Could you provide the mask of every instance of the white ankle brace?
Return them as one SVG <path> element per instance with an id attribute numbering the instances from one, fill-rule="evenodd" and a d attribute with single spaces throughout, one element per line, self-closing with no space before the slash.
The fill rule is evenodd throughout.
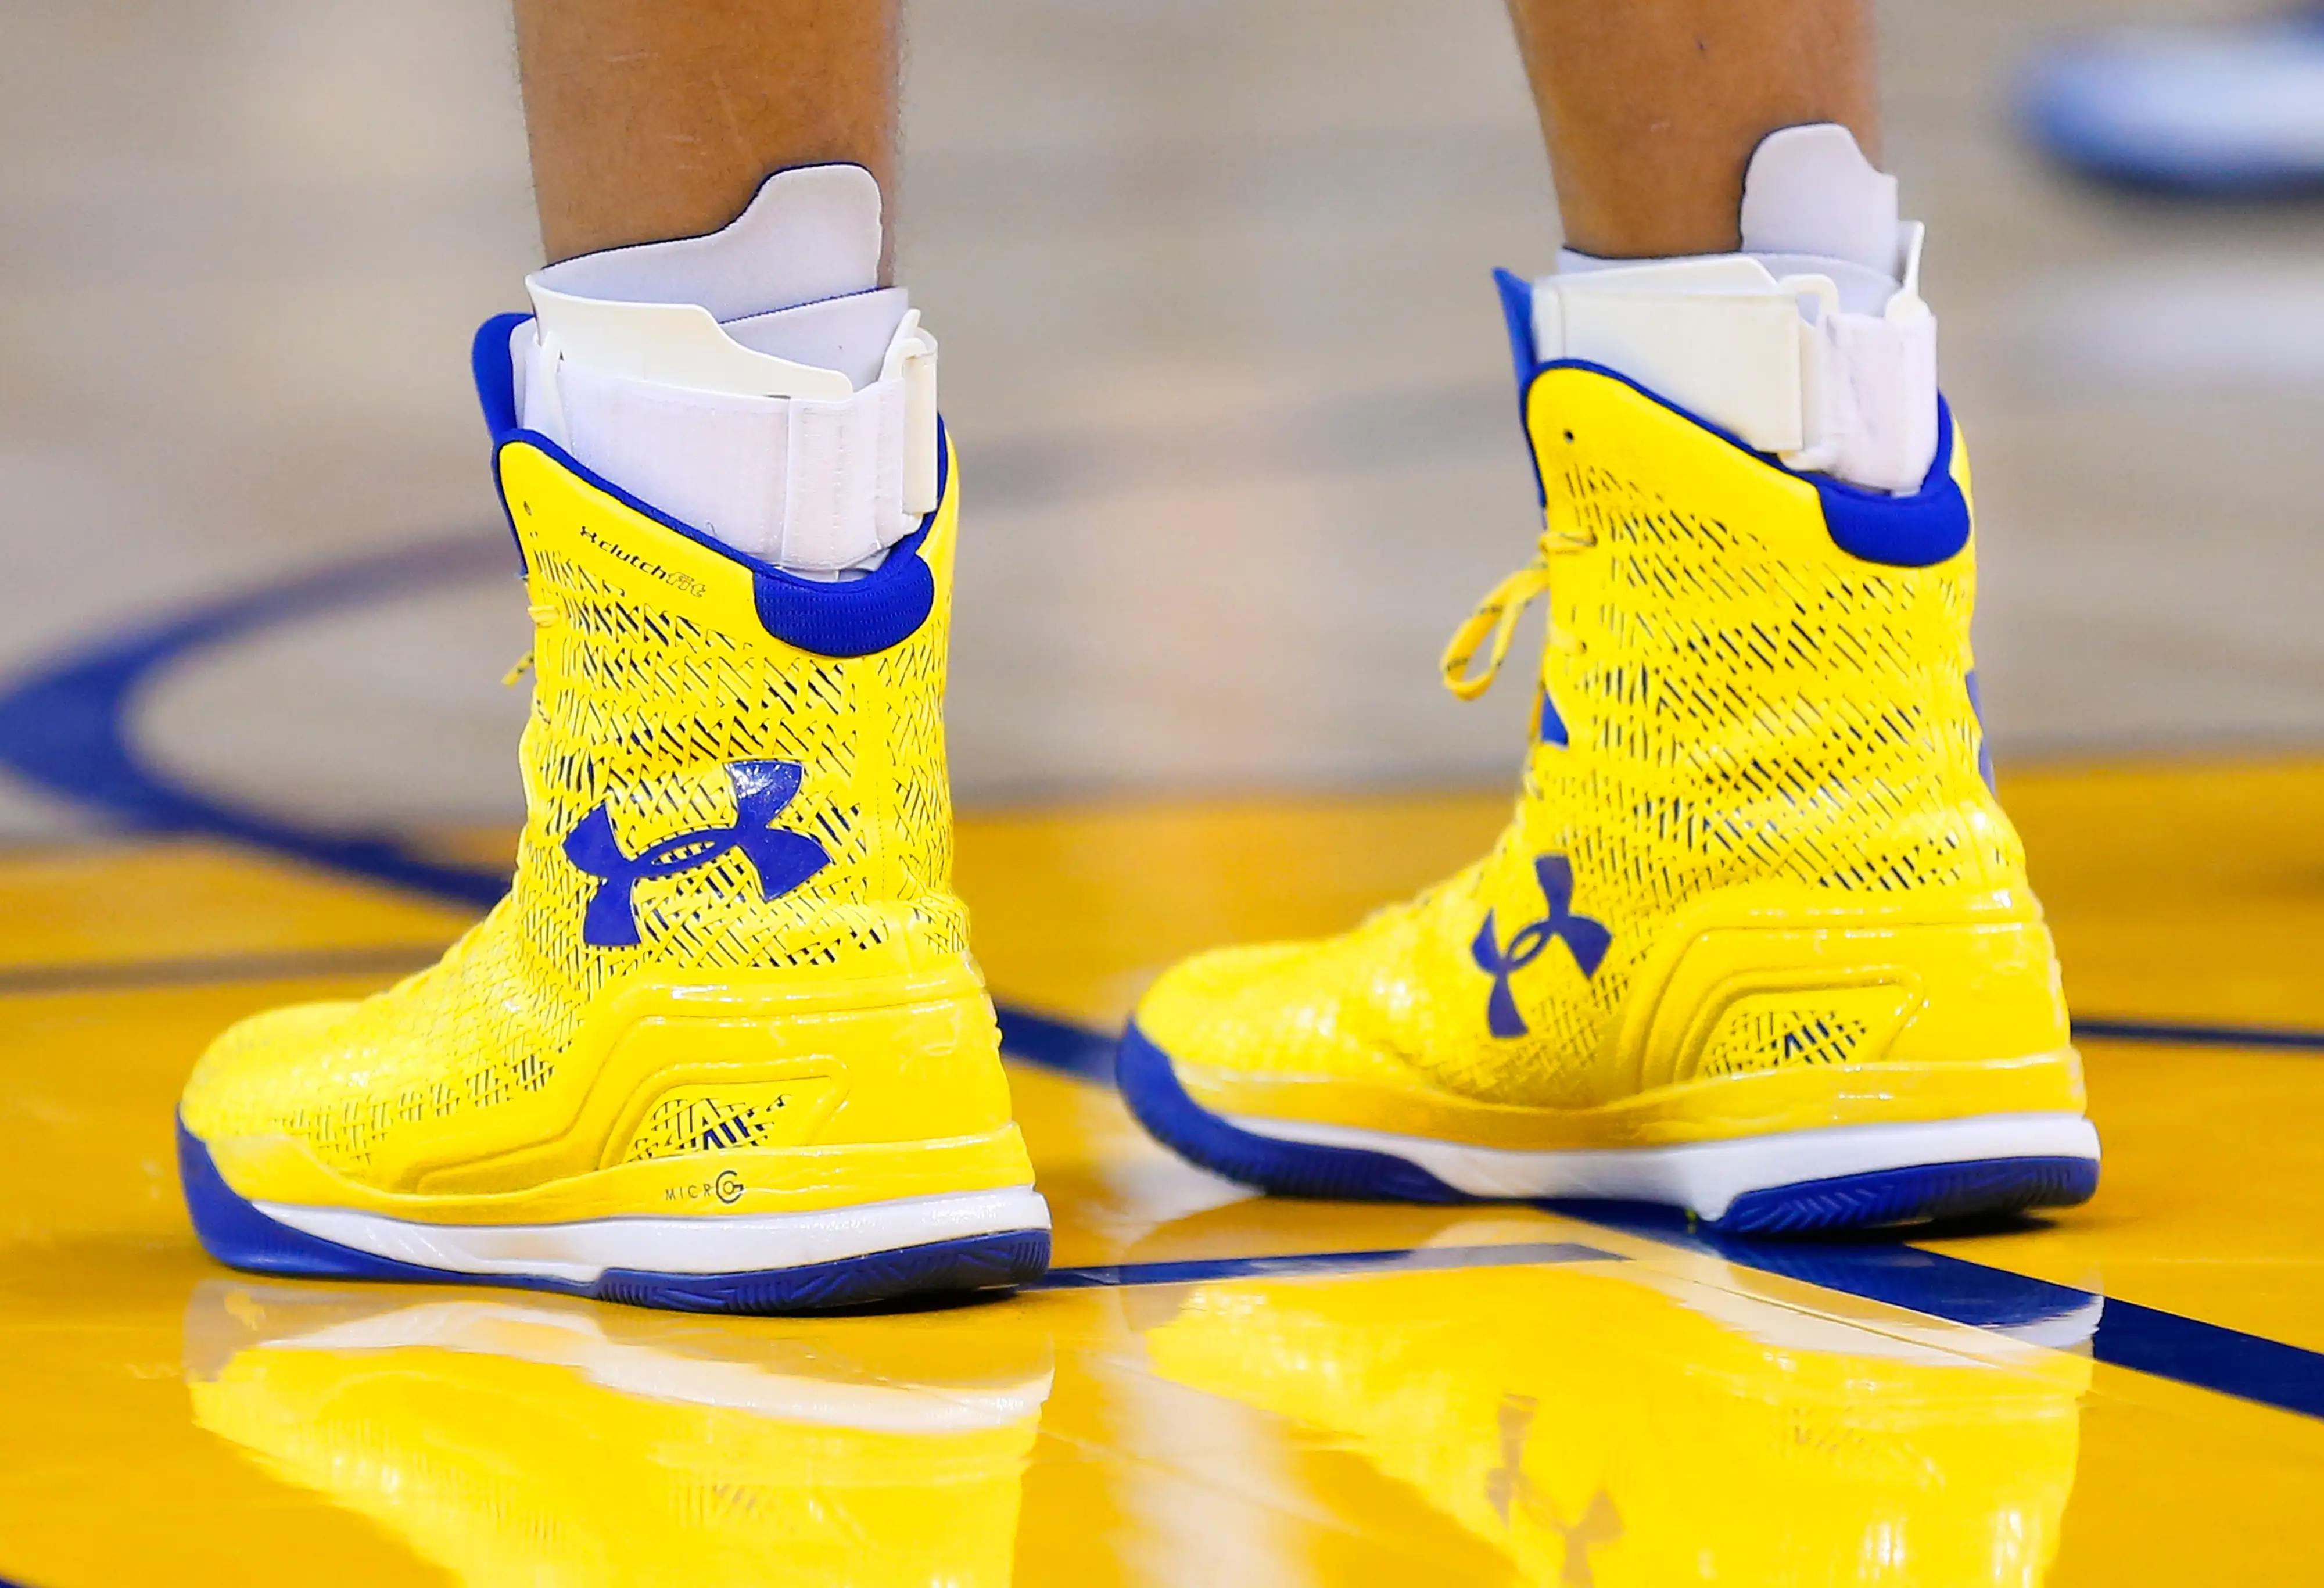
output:
<path id="1" fill-rule="evenodd" d="M 1895 180 L 1871 168 L 1846 128 L 1827 124 L 1779 130 L 1760 143 L 1747 171 L 1740 217 L 1742 253 L 1640 261 L 1604 260 L 1563 252 L 1559 272 L 1535 284 L 1533 332 L 1537 357 L 1588 360 L 1613 369 L 1799 470 L 1822 472 L 1860 485 L 1902 493 L 1920 486 L 1936 449 L 1935 320 L 1917 291 L 1923 226 L 1898 221 Z"/>
<path id="2" fill-rule="evenodd" d="M 770 177 L 741 216 L 716 234 L 603 252 L 562 262 L 526 279 L 536 318 L 514 334 L 521 422 L 562 445 L 584 466 L 661 511 L 741 550 L 804 576 L 831 579 L 872 567 L 936 505 L 936 346 L 901 288 L 876 288 L 881 236 L 880 189 L 862 167 L 838 165 L 796 169 Z"/>

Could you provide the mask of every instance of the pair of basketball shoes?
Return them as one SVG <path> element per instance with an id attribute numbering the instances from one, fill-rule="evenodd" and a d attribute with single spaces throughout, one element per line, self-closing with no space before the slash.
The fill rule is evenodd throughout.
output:
<path id="1" fill-rule="evenodd" d="M 1463 624 L 1445 661 L 1456 694 L 1483 688 L 1532 600 L 1549 603 L 1537 707 L 1515 811 L 1485 859 L 1334 939 L 1217 950 L 1170 969 L 1142 999 L 1118 1050 L 1122 1096 L 1161 1142 L 1221 1175 L 1286 1196 L 1422 1200 L 1596 1197 L 1665 1203 L 1739 1233 L 1847 1229 L 2083 1200 L 2098 1168 L 2051 943 L 1984 757 L 1969 644 L 1975 555 L 1965 450 L 1929 386 L 1934 461 L 1891 491 L 1851 485 L 1813 465 L 1831 456 L 1706 420 L 1681 398 L 1699 353 L 1686 313 L 1760 337 L 1797 420 L 1813 351 L 1858 337 L 1893 365 L 1933 345 L 1909 280 L 1882 317 L 1840 313 L 1853 266 L 1784 278 L 1749 260 L 1678 264 L 1620 291 L 1502 282 L 1544 517 L 1535 555 Z M 1050 1220 L 1011 1112 L 995 1019 L 950 882 L 952 821 L 941 716 L 961 473 L 933 409 L 933 347 L 907 314 L 850 377 L 819 370 L 784 417 L 794 515 L 845 494 L 884 503 L 899 537 L 846 579 L 798 577 L 586 467 L 574 413 L 543 404 L 550 304 L 570 346 L 611 346 L 606 323 L 537 288 L 540 317 L 503 316 L 478 334 L 476 375 L 537 629 L 532 707 L 521 750 L 528 812 L 510 892 L 434 966 L 368 1000 L 281 1008 L 234 1027 L 199 1061 L 179 1113 L 182 1178 L 197 1230 L 222 1261 L 270 1273 L 517 1284 L 685 1309 L 775 1311 L 1028 1283 L 1047 1265 Z M 660 367 L 682 389 L 751 356 L 698 307 L 691 352 Z M 1765 183 L 1744 232 L 1785 225 L 1778 184 Z M 1596 335 L 1639 350 L 1613 369 L 1585 355 Z"/>

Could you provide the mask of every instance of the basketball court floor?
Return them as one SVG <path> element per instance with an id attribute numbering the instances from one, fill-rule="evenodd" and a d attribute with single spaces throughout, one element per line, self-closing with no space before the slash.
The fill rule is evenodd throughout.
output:
<path id="1" fill-rule="evenodd" d="M 1443 633 L 1524 549 L 1529 502 L 1485 272 L 1554 248 L 1546 178 L 1496 4 L 917 4 L 903 261 L 945 347 L 967 503 L 951 729 L 964 807 L 958 875 L 1001 1016 L 1018 1108 L 1057 1221 L 1055 1271 L 1021 1296 L 878 1316 L 708 1320 L 504 1291 L 268 1282 L 217 1268 L 197 1249 L 176 1190 L 171 1110 L 192 1058 L 224 1024 L 271 1003 L 373 990 L 429 961 L 493 896 L 512 841 L 524 622 L 463 380 L 466 333 L 511 298 L 533 251 L 503 17 L 492 4 L 32 6 L 0 78 L 0 1583 L 336 1583 L 2070 1584 L 2296 1582 L 2313 1574 L 2324 1433 L 2324 210 L 2178 210 L 2068 186 L 2015 147 L 2001 110 L 2012 61 L 2042 33 L 2126 8 L 1969 2 L 1886 11 L 1891 162 L 1927 218 L 1950 387 L 1978 448 L 1986 577 L 1978 650 L 2003 781 L 2058 938 L 2107 1165 L 2096 1200 L 2052 1217 L 1836 1242 L 1718 1241 L 1649 1208 L 1509 1205 L 1430 1209 L 1258 1199 L 1151 1146 L 1111 1091 L 1111 1038 L 1140 989 L 1176 956 L 1220 942 L 1332 931 L 1471 859 L 1503 818 L 1526 691 L 1464 709 L 1433 693 Z"/>

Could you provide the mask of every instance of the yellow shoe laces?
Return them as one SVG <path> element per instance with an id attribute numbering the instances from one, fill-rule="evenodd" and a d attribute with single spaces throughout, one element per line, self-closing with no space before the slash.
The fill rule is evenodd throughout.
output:
<path id="1" fill-rule="evenodd" d="M 535 661 L 535 650 L 529 649 L 508 671 L 502 681 L 504 688 L 512 688 L 531 671 Z M 537 629 L 549 627 L 560 620 L 561 613 L 554 605 L 532 604 L 528 605 L 528 614 Z"/>
<path id="2" fill-rule="evenodd" d="M 1595 547 L 1596 536 L 1580 531 L 1549 528 L 1541 535 L 1533 561 L 1502 579 L 1458 628 L 1443 653 L 1441 665 L 1445 686 L 1462 701 L 1477 699 L 1491 687 L 1514 638 L 1516 627 L 1526 608 L 1550 588 L 1552 558 Z M 1586 649 L 1583 641 L 1561 630 L 1552 617 L 1546 636 L 1550 647 L 1566 654 L 1579 654 Z M 1473 674 L 1469 669 L 1488 633 L 1492 639 L 1483 667 Z"/>

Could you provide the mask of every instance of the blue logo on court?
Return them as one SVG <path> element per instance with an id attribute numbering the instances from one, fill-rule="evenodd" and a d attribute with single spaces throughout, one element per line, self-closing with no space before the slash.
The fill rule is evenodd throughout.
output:
<path id="1" fill-rule="evenodd" d="M 633 902 L 633 887 L 642 880 L 685 873 L 710 865 L 730 851 L 741 850 L 757 873 L 763 899 L 770 901 L 795 889 L 829 863 L 822 843 L 804 834 L 771 828 L 771 823 L 795 798 L 803 777 L 800 764 L 776 760 L 727 763 L 738 815 L 732 826 L 699 829 L 661 840 L 632 858 L 623 851 L 614 833 L 608 803 L 598 806 L 579 822 L 562 845 L 566 856 L 579 871 L 601 880 L 586 907 L 583 933 L 586 944 L 603 947 L 635 946 L 641 941 Z"/>
<path id="2" fill-rule="evenodd" d="M 1610 946 L 1610 932 L 1601 923 L 1570 910 L 1573 889 L 1571 863 L 1563 855 L 1545 855 L 1535 858 L 1534 868 L 1547 907 L 1547 916 L 1518 929 L 1504 949 L 1500 946 L 1493 912 L 1488 912 L 1470 951 L 1477 965 L 1493 979 L 1487 1007 L 1489 1029 L 1495 1037 L 1512 1038 L 1529 1034 L 1510 991 L 1509 976 L 1538 958 L 1553 938 L 1563 938 L 1585 977 L 1593 975 Z"/>

